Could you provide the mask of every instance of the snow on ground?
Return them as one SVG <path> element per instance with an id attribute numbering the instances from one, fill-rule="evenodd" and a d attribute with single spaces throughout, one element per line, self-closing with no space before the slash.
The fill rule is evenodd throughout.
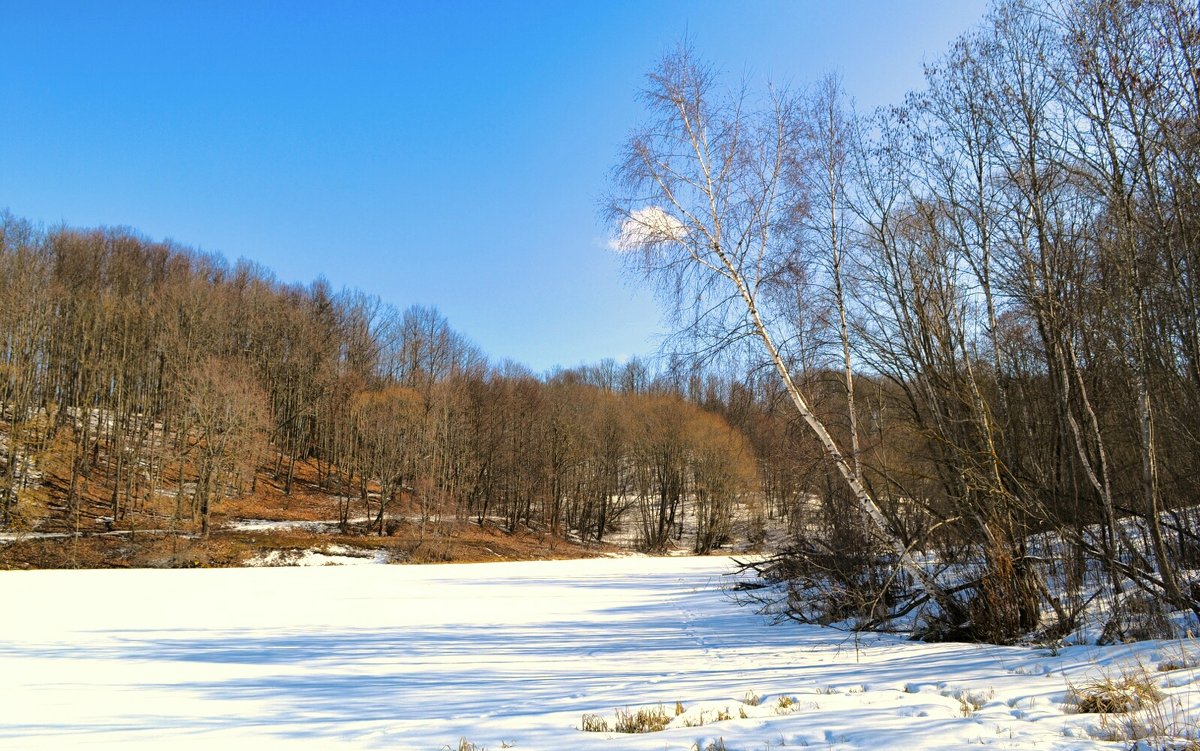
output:
<path id="1" fill-rule="evenodd" d="M 316 566 L 339 565 L 384 564 L 390 561 L 390 554 L 384 550 L 374 550 L 331 544 L 317 549 L 291 551 L 273 550 L 251 560 L 248 566 Z"/>
<path id="2" fill-rule="evenodd" d="M 236 519 L 225 523 L 224 528 L 235 531 L 251 532 L 284 531 L 300 530 L 315 533 L 325 533 L 334 530 L 338 524 L 336 520 L 324 521 L 241 519 Z"/>
<path id="3" fill-rule="evenodd" d="M 1129 746 L 1094 740 L 1120 729 L 1118 720 L 1066 712 L 1070 688 L 1136 667 L 1169 694 L 1156 711 L 1163 721 L 1193 722 L 1200 699 L 1196 668 L 1157 669 L 1195 663 L 1190 642 L 1151 642 L 1128 646 L 1046 649 L 915 643 L 893 636 L 860 636 L 795 623 L 773 626 L 726 595 L 728 558 L 625 558 L 461 565 L 181 570 L 0 571 L 0 748 L 241 749 L 457 749 L 461 738 L 493 751 L 507 747 L 528 751 L 705 749 L 719 737 L 729 751 L 805 747 L 829 749 L 956 749 L 977 745 L 1011 749 L 1115 749 Z M 673 717 L 677 700 L 685 710 L 665 731 L 637 735 L 580 731 L 583 714 L 597 714 L 612 726 L 617 710 L 662 706 Z"/>

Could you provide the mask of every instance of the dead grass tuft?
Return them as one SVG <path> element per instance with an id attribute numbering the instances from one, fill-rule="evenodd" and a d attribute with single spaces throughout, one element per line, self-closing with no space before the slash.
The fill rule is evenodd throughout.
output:
<path id="1" fill-rule="evenodd" d="M 979 691 L 968 689 L 957 689 L 947 694 L 959 702 L 961 711 L 963 717 L 969 717 L 976 711 L 980 709 L 995 696 L 994 690 L 985 691 Z"/>
<path id="2" fill-rule="evenodd" d="M 698 717 L 688 718 L 684 720 L 684 727 L 701 727 L 710 723 L 727 721 L 732 719 L 732 715 L 727 707 L 721 709 L 713 710 L 711 716 L 707 710 L 700 710 Z M 743 706 L 739 711 L 741 719 L 748 719 Z"/>
<path id="3" fill-rule="evenodd" d="M 669 725 L 672 719 L 663 706 L 660 705 L 654 708 L 642 708 L 635 711 L 617 709 L 614 730 L 619 733 L 638 734 L 662 731 Z"/>
<path id="4" fill-rule="evenodd" d="M 587 732 L 608 732 L 610 728 L 607 721 L 598 714 L 584 714 L 582 717 L 580 730 Z"/>
<path id="5" fill-rule="evenodd" d="M 1134 673 L 1125 675 L 1119 678 L 1106 677 L 1071 690 L 1070 699 L 1079 713 L 1111 714 L 1131 712 L 1145 708 L 1160 701 L 1164 697 L 1147 675 Z"/>

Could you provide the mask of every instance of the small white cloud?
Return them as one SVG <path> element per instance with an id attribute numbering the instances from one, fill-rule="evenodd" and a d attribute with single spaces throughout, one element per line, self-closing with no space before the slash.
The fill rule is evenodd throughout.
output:
<path id="1" fill-rule="evenodd" d="M 633 211 L 622 224 L 618 236 L 610 242 L 610 248 L 619 252 L 627 252 L 666 243 L 681 243 L 685 241 L 688 233 L 687 228 L 682 222 L 658 206 L 652 206 Z"/>

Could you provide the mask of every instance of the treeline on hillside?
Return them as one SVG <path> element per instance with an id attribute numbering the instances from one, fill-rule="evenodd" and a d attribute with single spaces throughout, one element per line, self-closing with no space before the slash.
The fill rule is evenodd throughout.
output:
<path id="1" fill-rule="evenodd" d="M 19 529 L 62 520 L 78 528 L 84 487 L 105 494 L 108 525 L 152 524 L 207 533 L 212 509 L 223 498 L 251 490 L 256 470 L 265 465 L 290 493 L 296 461 L 315 461 L 320 485 L 339 498 L 340 524 L 387 533 L 390 515 L 502 521 L 503 525 L 602 542 L 615 530 L 650 550 L 680 541 L 686 502 L 690 545 L 701 553 L 727 541 L 738 502 L 760 508 L 753 448 L 715 409 L 705 410 L 682 398 L 677 379 L 654 378 L 643 363 L 604 364 L 539 378 L 513 363 L 494 366 L 432 308 L 397 310 L 355 290 L 335 294 L 323 280 L 307 286 L 281 284 L 262 268 L 147 240 L 127 230 L 40 230 L 6 215 L 0 223 L 0 403 L 3 407 L 0 466 L 0 526 Z"/>
<path id="2" fill-rule="evenodd" d="M 1200 528 L 1193 513 L 1200 488 L 1200 40 L 1196 4 L 1177 0 L 998 0 L 979 27 L 958 38 L 945 56 L 926 68 L 926 86 L 896 106 L 856 115 L 835 78 L 802 92 L 729 87 L 685 45 L 647 76 L 647 125 L 633 135 L 617 166 L 610 212 L 619 248 L 665 291 L 693 348 L 711 355 L 750 341 L 806 423 L 803 443 L 824 456 L 828 482 L 806 485 L 824 508 L 819 529 L 802 533 L 774 569 L 797 585 L 792 614 L 802 618 L 858 617 L 872 624 L 930 601 L 937 633 L 1001 640 L 1042 627 L 1041 610 L 1057 613 L 1052 629 L 1065 634 L 1097 591 L 1112 601 L 1111 636 L 1121 636 L 1129 613 L 1184 609 L 1200 615 Z M 947 567 L 957 561 L 979 565 L 966 580 L 953 580 Z M 1049 549 L 1030 548 L 1031 534 L 1053 532 Z M 912 552 L 936 551 L 942 567 L 932 569 Z M 917 600 L 902 595 L 905 581 L 917 584 Z M 807 588 L 829 586 L 824 600 Z"/>

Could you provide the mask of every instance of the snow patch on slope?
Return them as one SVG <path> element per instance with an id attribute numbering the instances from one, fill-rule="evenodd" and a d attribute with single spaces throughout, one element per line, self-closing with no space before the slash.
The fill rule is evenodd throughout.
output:
<path id="1" fill-rule="evenodd" d="M 311 566 L 381 564 L 389 563 L 391 559 L 387 551 L 365 549 L 339 545 L 327 545 L 319 549 L 295 550 L 273 550 L 247 561 L 247 566 L 256 567 Z"/>

